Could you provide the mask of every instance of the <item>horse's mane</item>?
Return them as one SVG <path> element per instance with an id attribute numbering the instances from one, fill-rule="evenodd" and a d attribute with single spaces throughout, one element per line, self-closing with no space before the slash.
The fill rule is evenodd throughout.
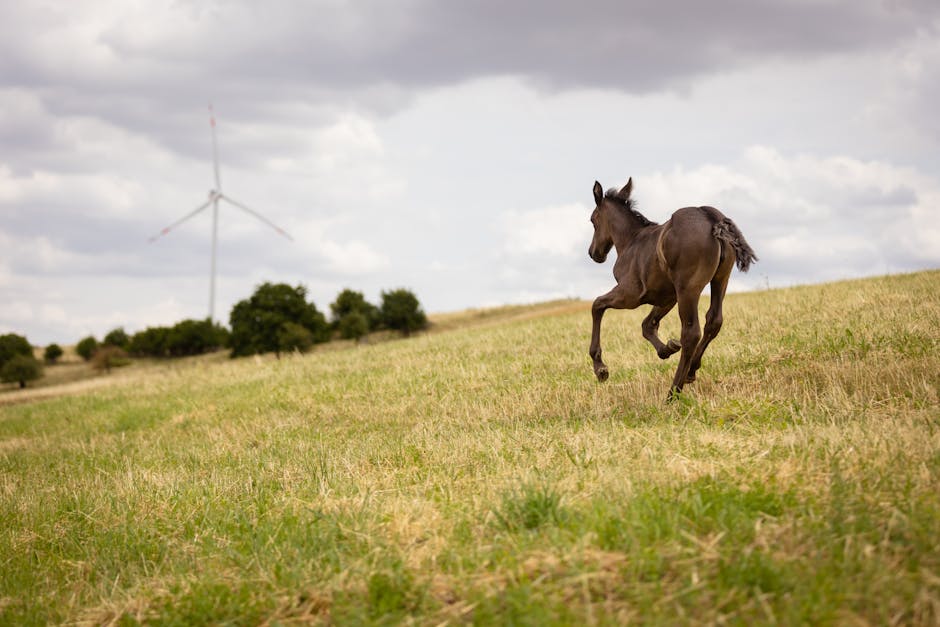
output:
<path id="1" fill-rule="evenodd" d="M 619 190 L 612 188 L 606 191 L 605 196 L 608 200 L 614 201 L 623 211 L 629 214 L 639 222 L 641 226 L 649 226 L 658 224 L 643 216 L 635 207 L 636 203 L 633 199 L 624 200 L 619 194 Z"/>

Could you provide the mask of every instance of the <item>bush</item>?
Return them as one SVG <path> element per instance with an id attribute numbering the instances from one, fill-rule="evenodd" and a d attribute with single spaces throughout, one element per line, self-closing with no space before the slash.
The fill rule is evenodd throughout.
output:
<path id="1" fill-rule="evenodd" d="M 76 352 L 86 361 L 92 360 L 91 359 L 98 348 L 98 342 L 93 336 L 89 336 L 79 341 L 76 347 Z"/>
<path id="2" fill-rule="evenodd" d="M 343 339 L 352 339 L 357 341 L 368 333 L 370 328 L 369 321 L 364 314 L 358 311 L 354 311 L 347 314 L 340 319 L 338 323 L 339 332 Z"/>
<path id="3" fill-rule="evenodd" d="M 285 322 L 278 332 L 278 344 L 279 350 L 287 352 L 298 351 L 302 353 L 306 352 L 313 346 L 313 334 L 306 328 L 294 322 Z"/>
<path id="4" fill-rule="evenodd" d="M 137 357 L 166 357 L 168 354 L 167 342 L 170 331 L 169 327 L 149 327 L 134 334 L 131 338 L 129 343 L 128 352 Z"/>
<path id="5" fill-rule="evenodd" d="M 178 323 L 168 330 L 166 341 L 166 348 L 171 356 L 181 356 L 196 355 L 217 350 L 225 346 L 228 340 L 228 331 L 220 325 L 213 323 L 210 319 L 200 320 L 187 319 Z"/>
<path id="6" fill-rule="evenodd" d="M 10 360 L 19 355 L 29 356 L 33 357 L 33 351 L 32 347 L 25 337 L 11 333 L 0 336 L 0 369 Z"/>
<path id="7" fill-rule="evenodd" d="M 348 316 L 355 313 L 361 315 L 366 321 L 367 327 L 366 332 L 376 329 L 379 323 L 379 311 L 376 306 L 366 301 L 362 293 L 347 288 L 342 291 L 330 306 L 333 325 L 342 332 L 343 320 Z"/>
<path id="8" fill-rule="evenodd" d="M 47 346 L 44 352 L 44 359 L 47 363 L 52 364 L 56 363 L 58 359 L 62 356 L 64 352 L 62 348 L 57 344 L 54 343 Z"/>
<path id="9" fill-rule="evenodd" d="M 18 354 L 7 360 L 0 371 L 0 379 L 4 382 L 18 382 L 20 388 L 25 388 L 27 381 L 36 380 L 42 376 L 42 367 L 39 361 L 31 355 Z"/>
<path id="10" fill-rule="evenodd" d="M 398 289 L 387 292 L 382 291 L 382 303 L 380 309 L 380 318 L 383 325 L 388 328 L 401 331 L 407 338 L 412 332 L 426 328 L 428 324 L 426 316 L 422 309 L 418 300 L 414 293 L 406 289 Z"/>
<path id="11" fill-rule="evenodd" d="M 306 302 L 306 289 L 302 286 L 292 287 L 286 284 L 264 283 L 258 287 L 253 295 L 248 299 L 238 302 L 233 308 L 230 315 L 231 332 L 229 342 L 233 357 L 268 352 L 276 352 L 279 356 L 281 349 L 280 336 L 285 323 L 294 323 L 310 331 L 312 342 L 322 342 L 327 340 L 329 335 L 329 327 L 323 314 L 318 311 L 314 304 Z"/>
<path id="12" fill-rule="evenodd" d="M 103 344 L 94 354 L 92 360 L 93 367 L 97 370 L 102 370 L 109 373 L 112 368 L 120 367 L 128 365 L 131 361 L 127 358 L 127 354 L 121 347 L 107 344 Z"/>
<path id="13" fill-rule="evenodd" d="M 109 332 L 104 338 L 103 343 L 105 345 L 118 347 L 125 350 L 129 347 L 130 342 L 130 338 L 121 326 Z"/>

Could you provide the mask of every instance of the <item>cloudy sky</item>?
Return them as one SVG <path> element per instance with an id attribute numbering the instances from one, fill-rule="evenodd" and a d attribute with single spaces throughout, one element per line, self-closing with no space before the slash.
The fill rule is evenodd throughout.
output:
<path id="1" fill-rule="evenodd" d="M 303 283 L 321 311 L 347 286 L 378 302 L 381 289 L 411 287 L 429 312 L 566 297 L 592 298 L 612 287 L 611 260 L 601 267 L 588 259 L 592 182 L 619 187 L 632 175 L 640 211 L 661 223 L 679 206 L 713 204 L 735 220 L 761 258 L 748 274 L 734 274 L 731 289 L 745 290 L 940 267 L 940 4 L 934 0 L 497 1 L 381 0 L 272 1 L 94 0 L 67 2 L 0 0 L 0 332 L 24 333 L 35 344 L 66 343 L 122 325 L 129 331 L 207 315 L 212 212 L 203 212 L 151 245 L 147 238 L 204 202 L 213 182 L 208 102 L 215 106 L 223 191 L 289 231 L 293 243 L 235 207 L 220 207 L 216 318 L 226 322 L 231 306 L 264 281 Z"/>

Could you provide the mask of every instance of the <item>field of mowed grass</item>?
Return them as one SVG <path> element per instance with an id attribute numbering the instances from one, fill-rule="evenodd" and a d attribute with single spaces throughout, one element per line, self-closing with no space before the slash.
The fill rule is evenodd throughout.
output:
<path id="1" fill-rule="evenodd" d="M 0 624 L 533 624 L 938 624 L 940 608 L 940 271 L 727 296 L 724 328 L 707 353 L 698 379 L 675 403 L 664 403 L 677 358 L 661 362 L 640 335 L 641 311 L 607 313 L 602 340 L 611 380 L 596 383 L 587 352 L 590 333 L 589 303 L 568 302 L 548 308 L 511 308 L 499 316 L 447 317 L 447 332 L 299 356 L 167 364 L 68 396 L 0 406 Z M 663 323 L 662 336 L 678 335 L 674 312 Z"/>

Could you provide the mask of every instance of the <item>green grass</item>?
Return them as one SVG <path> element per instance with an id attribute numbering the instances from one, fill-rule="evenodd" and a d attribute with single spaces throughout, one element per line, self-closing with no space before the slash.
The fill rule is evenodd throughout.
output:
<path id="1" fill-rule="evenodd" d="M 0 623 L 207 624 L 609 624 L 638 623 L 937 624 L 940 609 L 940 271 L 731 296 L 726 300 L 724 329 L 707 353 L 698 379 L 676 403 L 664 404 L 676 359 L 661 363 L 639 333 L 644 311 L 608 313 L 602 341 L 612 378 L 605 384 L 595 382 L 587 352 L 591 319 L 587 303 L 567 302 L 442 317 L 437 334 L 285 358 L 207 359 L 130 367 L 87 388 L 63 388 L 62 396 L 0 406 Z M 678 323 L 674 313 L 663 322 L 662 335 L 677 335 Z"/>

